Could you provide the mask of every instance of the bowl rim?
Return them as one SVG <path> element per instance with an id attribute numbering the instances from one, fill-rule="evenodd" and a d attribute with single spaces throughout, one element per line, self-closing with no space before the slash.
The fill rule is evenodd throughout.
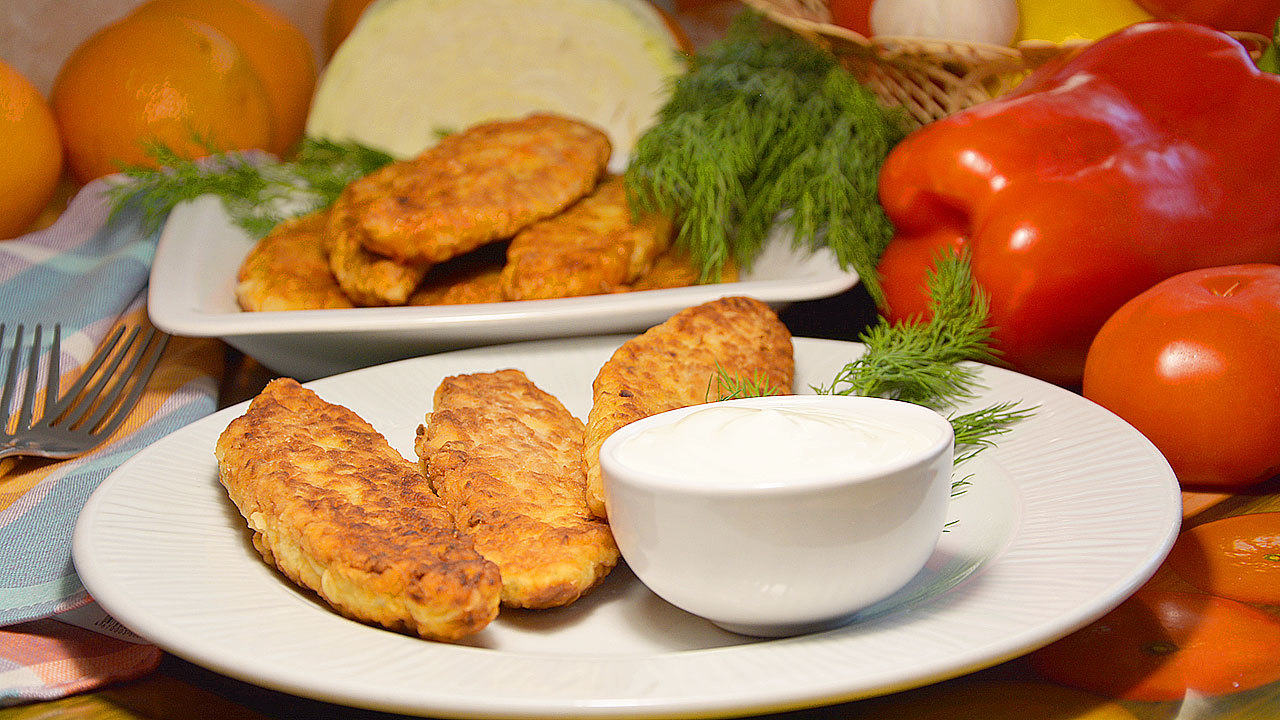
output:
<path id="1" fill-rule="evenodd" d="M 926 406 L 895 399 L 867 396 L 812 394 L 795 394 L 741 398 L 691 405 L 654 414 L 632 422 L 613 432 L 601 445 L 599 459 L 607 498 L 609 485 L 619 481 L 636 488 L 679 494 L 690 497 L 765 496 L 799 495 L 846 486 L 869 484 L 912 468 L 933 462 L 944 452 L 954 457 L 954 428 L 942 413 Z M 877 406 L 893 412 L 917 416 L 941 430 L 940 437 L 925 449 L 906 457 L 860 471 L 815 473 L 800 478 L 783 481 L 754 481 L 723 483 L 699 483 L 677 476 L 639 471 L 617 458 L 619 446 L 638 433 L 648 428 L 676 421 L 690 414 L 723 404 L 756 407 L 832 404 L 844 406 Z"/>

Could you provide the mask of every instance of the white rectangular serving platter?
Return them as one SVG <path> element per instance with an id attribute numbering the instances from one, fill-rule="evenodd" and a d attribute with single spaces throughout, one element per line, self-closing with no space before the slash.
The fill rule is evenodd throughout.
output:
<path id="1" fill-rule="evenodd" d="M 859 281 L 855 271 L 841 269 L 830 251 L 794 247 L 789 233 L 777 230 L 755 265 L 736 282 L 573 298 L 447 306 L 368 308 L 244 313 L 233 296 L 237 270 L 255 240 L 231 222 L 217 197 L 205 196 L 174 208 L 161 234 L 151 272 L 148 302 L 151 321 L 161 330 L 184 337 L 217 337 L 279 373 L 307 380 L 394 360 L 455 349 L 517 341 L 643 331 L 685 308 L 730 295 L 750 295 L 779 309 L 793 302 L 833 296 L 851 288 Z"/>

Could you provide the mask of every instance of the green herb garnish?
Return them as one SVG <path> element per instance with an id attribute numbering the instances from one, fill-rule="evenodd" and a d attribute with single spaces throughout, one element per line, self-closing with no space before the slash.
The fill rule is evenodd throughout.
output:
<path id="1" fill-rule="evenodd" d="M 759 14 L 746 10 L 734 21 L 725 38 L 694 58 L 689 72 L 675 79 L 671 96 L 655 125 L 640 137 L 626 174 L 629 195 L 637 208 L 678 217 L 677 244 L 689 250 L 700 266 L 702 281 L 716 281 L 729 259 L 749 269 L 777 220 L 791 228 L 796 246 L 829 247 L 842 267 L 856 270 L 873 298 L 882 298 L 873 267 L 892 235 L 892 228 L 876 198 L 877 177 L 886 154 L 905 134 L 897 113 L 886 109 L 839 65 L 834 57 L 791 33 L 766 23 Z"/>
<path id="2" fill-rule="evenodd" d="M 774 386 L 764 374 L 759 372 L 749 378 L 744 378 L 736 374 L 731 374 L 717 363 L 717 374 L 708 381 L 708 386 L 704 396 L 706 402 L 729 400 L 742 398 L 761 397 L 784 394 L 782 390 Z M 713 393 L 713 387 L 718 391 Z"/>
<path id="3" fill-rule="evenodd" d="M 866 353 L 839 370 L 830 386 L 814 388 L 817 393 L 886 397 L 924 405 L 940 411 L 974 395 L 973 387 L 978 378 L 978 367 L 964 361 L 996 361 L 999 355 L 991 348 L 987 295 L 973 283 L 967 256 L 940 256 L 928 278 L 932 315 L 929 320 L 915 319 L 891 325 L 884 317 L 860 336 Z M 1019 409 L 1016 402 L 1006 402 L 968 413 L 948 416 L 956 435 L 956 465 L 970 459 L 984 448 L 993 445 L 992 438 L 1006 432 L 1012 424 L 1029 416 L 1033 409 Z"/>
<path id="4" fill-rule="evenodd" d="M 971 388 L 977 374 L 977 368 L 961 364 L 964 360 L 993 361 L 997 356 L 990 346 L 991 329 L 987 326 L 989 304 L 986 294 L 974 286 L 966 257 L 950 256 L 938 260 L 928 277 L 931 299 L 932 318 L 927 321 L 917 318 L 891 325 L 884 317 L 860 336 L 867 352 L 840 370 L 831 386 L 819 391 L 828 394 L 858 395 L 887 397 L 929 406 L 937 409 L 972 395 Z"/>
<path id="5" fill-rule="evenodd" d="M 162 169 L 132 165 L 121 169 L 127 179 L 109 189 L 113 218 L 126 207 L 138 207 L 144 228 L 150 231 L 158 228 L 176 204 L 209 194 L 220 197 L 232 221 L 255 237 L 263 236 L 280 222 L 330 205 L 350 182 L 393 161 L 386 153 L 354 143 L 343 143 L 309 138 L 303 140 L 293 160 L 279 161 L 263 154 L 216 152 L 204 142 L 211 155 L 199 161 L 187 159 L 161 143 L 150 143 L 145 150 Z"/>

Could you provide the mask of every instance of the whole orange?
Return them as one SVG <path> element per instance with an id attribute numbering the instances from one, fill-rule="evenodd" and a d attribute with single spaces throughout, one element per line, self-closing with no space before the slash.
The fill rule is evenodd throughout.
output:
<path id="1" fill-rule="evenodd" d="M 53 195 L 62 169 L 61 145 L 53 115 L 43 96 L 25 77 L 5 62 L 0 61 L 0 155 L 3 159 L 4 171 L 0 173 L 0 238 L 11 238 L 23 233 L 37 217 Z"/>
<path id="2" fill-rule="evenodd" d="M 312 47 L 302 32 L 283 15 L 271 8 L 250 0 L 151 0 L 138 8 L 134 14 L 157 13 L 184 16 L 206 23 L 224 34 L 237 45 L 263 82 L 272 106 L 273 133 L 268 150 L 283 156 L 302 136 L 316 80 L 316 68 Z"/>
<path id="3" fill-rule="evenodd" d="M 349 34 L 359 19 L 360 15 L 373 0 L 330 0 L 325 18 L 324 29 L 325 46 L 326 56 L 331 57 L 338 47 Z"/>
<path id="4" fill-rule="evenodd" d="M 1231 516 L 1199 525 L 1181 532 L 1166 561 L 1166 565 L 1199 589 L 1215 595 L 1249 603 L 1280 606 L 1280 512 L 1272 511 Z"/>
<path id="5" fill-rule="evenodd" d="M 271 109 L 264 85 L 235 44 L 213 27 L 189 18 L 154 13 L 130 16 L 99 31 L 74 50 L 55 78 L 51 104 L 61 132 L 70 168 L 78 181 L 85 182 L 118 171 L 120 163 L 155 166 L 144 145 L 158 141 L 184 157 L 201 157 L 215 152 L 268 147 L 271 137 Z"/>

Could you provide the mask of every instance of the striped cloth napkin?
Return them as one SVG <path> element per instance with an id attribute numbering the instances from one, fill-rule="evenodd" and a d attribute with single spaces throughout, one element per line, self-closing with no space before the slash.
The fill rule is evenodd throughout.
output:
<path id="1" fill-rule="evenodd" d="M 95 606 L 77 577 L 71 561 L 71 539 L 77 515 L 90 494 L 118 466 L 143 447 L 216 409 L 218 380 L 222 372 L 223 348 L 218 340 L 173 338 L 136 409 L 107 442 L 86 455 L 62 462 L 20 457 L 0 460 L 0 706 L 59 697 L 150 672 L 160 662 L 160 650 L 132 634 Z M 62 324 L 62 387 L 68 387 L 95 349 L 118 323 L 147 326 L 146 287 L 158 233 L 144 231 L 137 213 L 127 210 L 109 223 L 108 178 L 82 188 L 53 227 L 11 240 L 0 240 L 0 322 L 7 326 L 0 364 L 6 364 L 18 323 L 26 324 L 24 343 L 30 343 L 33 324 Z"/>

